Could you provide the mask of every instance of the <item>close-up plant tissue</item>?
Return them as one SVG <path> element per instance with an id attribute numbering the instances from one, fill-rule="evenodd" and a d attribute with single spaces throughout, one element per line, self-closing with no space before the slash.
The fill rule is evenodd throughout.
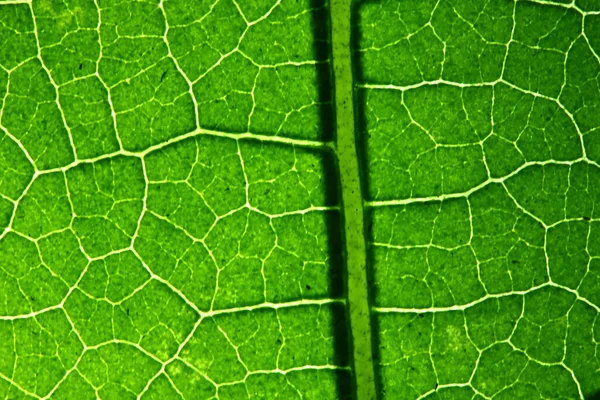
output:
<path id="1" fill-rule="evenodd" d="M 0 399 L 125 399 L 470 400 L 599 399 L 600 383 L 600 0 L 0 0 Z"/>

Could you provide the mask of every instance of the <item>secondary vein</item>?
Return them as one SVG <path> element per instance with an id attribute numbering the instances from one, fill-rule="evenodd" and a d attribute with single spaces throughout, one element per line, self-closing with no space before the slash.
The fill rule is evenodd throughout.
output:
<path id="1" fill-rule="evenodd" d="M 357 400 L 376 400 L 376 393 L 372 353 L 371 328 L 366 261 L 366 246 L 363 213 L 363 203 L 355 134 L 351 45 L 351 34 L 352 0 L 332 0 L 330 5 L 332 34 L 332 44 L 337 132 L 336 149 L 339 164 L 344 220 L 348 289 L 348 302 L 353 351 L 353 358 Z"/>

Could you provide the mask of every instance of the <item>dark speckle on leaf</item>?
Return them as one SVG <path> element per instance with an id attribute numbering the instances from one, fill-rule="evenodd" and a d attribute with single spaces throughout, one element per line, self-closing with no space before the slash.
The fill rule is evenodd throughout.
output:
<path id="1" fill-rule="evenodd" d="M 311 286 L 307 284 L 306 287 L 307 290 L 311 290 Z"/>
<path id="2" fill-rule="evenodd" d="M 166 76 L 168 71 L 165 71 L 161 76 L 160 81 L 163 82 Z"/>
<path id="3" fill-rule="evenodd" d="M 583 216 L 583 218 L 585 221 L 589 221 L 592 219 L 588 216 Z"/>
<path id="4" fill-rule="evenodd" d="M 83 66 L 83 65 L 81 62 L 79 65 L 79 70 L 81 70 Z"/>

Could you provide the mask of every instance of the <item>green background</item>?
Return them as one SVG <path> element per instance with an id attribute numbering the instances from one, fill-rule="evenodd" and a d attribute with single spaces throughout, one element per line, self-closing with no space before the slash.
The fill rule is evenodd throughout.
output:
<path id="1" fill-rule="evenodd" d="M 343 172 L 337 170 L 332 69 L 331 43 L 329 5 L 325 0 L 182 0 L 140 1 L 86 0 L 0 1 L 0 397 L 8 399 L 275 399 L 333 399 L 353 397 L 352 335 L 346 315 L 353 299 L 346 291 L 343 239 Z M 364 204 L 376 391 L 385 399 L 589 399 L 600 390 L 600 7 L 599 1 L 372 0 L 353 3 L 352 40 L 357 136 Z"/>

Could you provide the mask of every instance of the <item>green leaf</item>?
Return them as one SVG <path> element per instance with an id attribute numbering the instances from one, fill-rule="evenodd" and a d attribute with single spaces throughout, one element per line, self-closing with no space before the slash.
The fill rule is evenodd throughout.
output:
<path id="1" fill-rule="evenodd" d="M 374 315 L 377 387 L 382 398 L 446 399 L 481 398 L 505 399 L 562 398 L 593 398 L 600 388 L 599 361 L 596 351 L 599 282 L 596 271 L 600 166 L 595 144 L 600 123 L 596 110 L 600 92 L 598 48 L 594 31 L 598 2 L 485 1 L 383 2 L 362 2 L 357 6 L 358 110 L 364 153 L 366 207 L 370 214 L 369 257 L 372 276 L 372 311 Z"/>
<path id="2" fill-rule="evenodd" d="M 0 0 L 0 397 L 15 399 L 441 399 L 593 399 L 600 391 L 600 3 L 596 0 L 423 0 L 146 0 Z"/>

